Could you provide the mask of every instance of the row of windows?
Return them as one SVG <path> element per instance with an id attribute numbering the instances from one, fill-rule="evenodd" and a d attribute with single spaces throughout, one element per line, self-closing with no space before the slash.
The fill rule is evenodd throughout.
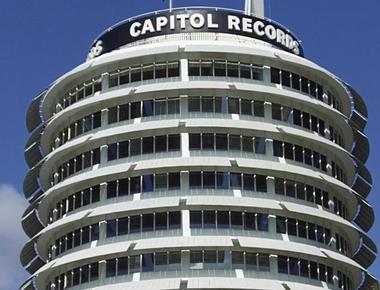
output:
<path id="1" fill-rule="evenodd" d="M 84 117 L 71 124 L 59 133 L 57 137 L 58 141 L 58 145 L 54 140 L 51 146 L 52 151 L 61 146 L 70 140 L 92 130 L 99 128 L 101 125 L 101 112 L 99 111 L 92 114 Z"/>
<path id="2" fill-rule="evenodd" d="M 190 250 L 190 270 L 215 269 L 242 269 L 246 271 L 256 271 L 269 272 L 271 271 L 269 254 L 243 251 L 217 250 Z M 136 255 L 124 256 L 106 260 L 106 268 L 105 274 L 106 278 L 110 278 L 118 276 L 130 275 L 134 273 L 139 273 L 181 270 L 181 251 L 171 251 L 169 252 L 159 252 Z M 278 273 L 288 275 L 297 276 L 333 284 L 334 269 L 324 264 L 309 260 L 280 255 L 277 258 Z M 83 266 L 67 272 L 55 278 L 54 282 L 50 282 L 47 287 L 48 290 L 54 285 L 56 289 L 61 290 L 100 279 L 99 278 L 99 263 L 94 263 L 89 265 Z M 348 290 L 353 290 L 352 282 L 348 276 L 339 271 L 337 272 L 339 289 Z"/>
<path id="3" fill-rule="evenodd" d="M 176 98 L 162 98 L 151 100 L 142 101 L 134 102 L 112 107 L 108 109 L 108 123 L 111 124 L 124 121 L 142 117 L 146 117 L 153 116 L 171 114 L 180 114 L 180 102 L 178 97 Z"/>
<path id="4" fill-rule="evenodd" d="M 347 255 L 349 254 L 349 248 L 347 240 L 342 237 L 342 236 L 337 233 L 335 234 L 336 246 L 336 250 Z"/>
<path id="5" fill-rule="evenodd" d="M 189 76 L 200 76 L 223 77 L 229 77 L 249 79 L 258 80 L 263 81 L 263 67 L 255 64 L 236 62 L 229 61 L 225 60 L 189 60 L 188 67 L 189 72 Z"/>
<path id="6" fill-rule="evenodd" d="M 59 100 L 55 109 L 56 114 L 57 113 L 63 109 L 64 109 L 83 99 L 93 95 L 97 92 L 101 91 L 101 80 L 100 76 L 98 76 L 81 84 L 66 94 L 60 99 Z"/>
<path id="7" fill-rule="evenodd" d="M 123 68 L 110 73 L 109 84 L 110 88 L 134 82 L 138 82 L 147 80 L 167 78 L 176 77 L 180 76 L 179 61 L 175 61 L 173 62 L 162 62 L 150 64 L 144 64 Z"/>
<path id="8" fill-rule="evenodd" d="M 343 182 L 346 182 L 346 175 L 344 171 L 336 162 L 332 161 L 331 160 L 332 176 L 339 180 Z"/>
<path id="9" fill-rule="evenodd" d="M 213 172 L 205 171 L 193 172 L 189 172 L 189 189 L 226 189 L 239 189 L 247 191 L 263 192 L 267 192 L 267 176 L 255 174 L 251 174 L 232 172 Z M 178 171 L 174 173 L 150 174 L 142 176 L 138 176 L 115 180 L 107 182 L 106 189 L 107 199 L 147 192 L 173 190 L 177 190 L 181 188 L 181 175 Z M 275 194 L 300 199 L 315 204 L 320 205 L 327 209 L 331 207 L 330 203 L 333 202 L 334 212 L 345 219 L 347 218 L 347 209 L 344 203 L 335 197 L 331 200 L 328 192 L 311 185 L 286 179 L 274 177 L 275 190 Z M 56 211 L 56 219 L 59 219 L 69 212 L 99 201 L 100 197 L 100 186 L 97 185 L 77 192 L 63 199 L 57 203 L 55 208 L 50 212 L 49 221 L 53 222 L 54 211 Z"/>
<path id="10" fill-rule="evenodd" d="M 80 267 L 76 268 L 61 275 L 56 277 L 53 282 L 50 282 L 45 289 L 50 290 L 54 289 L 57 290 L 62 290 L 82 284 L 99 280 L 99 263 L 98 262 L 90 264 Z M 52 287 L 54 283 L 55 287 L 53 289 Z"/>
<path id="11" fill-rule="evenodd" d="M 190 172 L 189 177 L 189 181 L 190 189 L 241 189 L 249 191 L 263 192 L 267 192 L 267 176 L 242 173 L 226 172 L 215 172 L 203 171 L 201 172 Z"/>
<path id="12" fill-rule="evenodd" d="M 324 89 L 322 85 L 315 82 L 309 79 L 298 74 L 272 67 L 271 70 L 271 82 L 276 84 L 280 84 L 284 87 L 292 88 L 293 89 L 304 93 L 325 103 L 324 96 Z M 340 111 L 342 110 L 341 106 L 338 100 L 329 92 L 327 94 L 328 98 L 327 99 L 327 103 L 331 106 Z"/>
<path id="13" fill-rule="evenodd" d="M 300 126 L 306 129 L 311 130 L 319 134 L 324 137 L 326 136 L 325 131 L 325 121 L 309 113 L 278 104 L 272 103 L 272 119 L 289 123 L 295 125 Z M 343 138 L 331 125 L 330 128 L 330 140 L 339 145 L 344 147 L 344 143 Z"/>
<path id="14" fill-rule="evenodd" d="M 181 188 L 181 182 L 180 173 L 178 172 L 176 173 L 150 174 L 148 175 L 132 177 L 113 181 L 107 183 L 107 198 L 113 198 L 119 196 L 123 196 L 156 191 L 177 190 Z"/>
<path id="15" fill-rule="evenodd" d="M 295 160 L 295 161 L 309 165 L 321 170 L 327 172 L 327 157 L 324 155 L 317 152 L 304 147 L 286 142 L 275 140 L 273 140 L 273 153 L 275 157 L 285 157 L 286 159 Z"/>
<path id="16" fill-rule="evenodd" d="M 141 65 L 124 68 L 110 73 L 109 83 L 109 87 L 114 87 L 134 82 L 156 79 L 176 77 L 180 76 L 179 61 L 175 61 L 173 62 L 162 62 L 145 65 Z M 87 97 L 92 96 L 97 92 L 101 91 L 101 85 L 102 85 L 100 76 L 83 83 L 66 94 L 59 100 L 55 109 L 56 113 Z"/>
<path id="17" fill-rule="evenodd" d="M 188 100 L 188 106 L 189 112 L 210 112 L 249 115 L 259 117 L 264 117 L 264 101 L 255 101 L 239 98 L 206 96 L 198 97 L 191 96 Z M 134 102 L 109 108 L 108 111 L 108 123 L 111 124 L 137 118 L 168 114 L 179 114 L 180 110 L 179 97 L 175 98 L 162 98 L 158 99 Z M 325 136 L 325 122 L 309 113 L 273 103 L 272 106 L 272 118 L 278 120 L 293 124 L 318 133 L 322 136 Z M 60 146 L 67 142 L 71 139 L 89 131 L 101 127 L 101 113 L 100 111 L 76 121 L 59 133 L 58 137 L 59 143 L 53 142 L 51 147 L 53 151 L 56 146 Z M 344 147 L 342 136 L 330 125 L 330 140 Z"/>
<path id="18" fill-rule="evenodd" d="M 190 229 L 232 229 L 248 231 L 269 231 L 268 215 L 259 213 L 228 211 L 221 210 L 204 210 L 200 211 L 190 211 Z M 161 212 L 128 216 L 116 219 L 106 220 L 106 238 L 133 234 L 140 234 L 146 232 L 181 229 L 181 211 L 175 211 L 173 212 Z M 276 216 L 276 229 L 277 233 L 291 235 L 329 245 L 332 237 L 330 229 L 312 223 L 280 216 Z M 92 224 L 69 233 L 56 240 L 54 245 L 50 246 L 49 258 L 54 250 L 57 256 L 71 249 L 99 239 L 99 224 Z M 336 234 L 336 247 L 338 251 L 347 254 L 348 244 L 346 240 L 338 234 Z"/>
<path id="19" fill-rule="evenodd" d="M 96 148 L 86 152 L 82 154 L 78 155 L 74 158 L 72 158 L 57 168 L 57 172 L 53 174 L 52 179 L 52 185 L 54 185 L 54 176 L 57 175 L 58 179 L 58 183 L 64 180 L 70 176 L 76 173 L 95 165 L 100 164 L 100 148 Z"/>
<path id="20" fill-rule="evenodd" d="M 312 223 L 287 217 L 277 216 L 276 219 L 276 229 L 277 233 L 284 234 L 297 237 L 319 242 L 324 244 L 329 245 L 331 241 L 331 230 L 322 226 Z"/>
<path id="21" fill-rule="evenodd" d="M 179 134 L 174 134 L 170 135 L 166 135 L 147 137 L 128 140 L 121 142 L 110 144 L 108 146 L 108 161 L 110 161 L 131 156 L 135 156 L 145 154 L 159 153 L 171 151 L 179 151 L 181 148 L 181 139 Z"/>
<path id="22" fill-rule="evenodd" d="M 244 79 L 263 80 L 263 67 L 258 65 L 246 63 L 235 62 L 224 60 L 189 60 L 188 69 L 189 67 L 189 76 L 231 77 Z M 132 66 L 115 71 L 110 73 L 109 86 L 113 87 L 139 81 L 175 77 L 180 76 L 180 66 L 178 61 L 173 62 L 166 62 Z M 271 68 L 271 82 L 277 84 L 300 91 L 318 99 L 324 102 L 324 90 L 323 86 L 307 78 L 294 73 L 276 68 Z M 60 99 L 56 107 L 56 113 L 67 107 L 84 98 L 92 95 L 101 90 L 101 81 L 100 76 L 86 82 L 75 88 Z M 327 94 L 327 103 L 337 109 L 341 111 L 341 106 L 338 100 L 329 91 Z"/>
<path id="23" fill-rule="evenodd" d="M 188 111 L 191 113 L 195 112 L 210 113 L 216 113 L 233 114 L 246 115 L 258 117 L 264 117 L 265 113 L 264 105 L 264 101 L 251 100 L 231 97 L 221 96 L 222 97 L 216 96 L 217 97 L 209 96 L 189 96 L 188 101 Z"/>
<path id="24" fill-rule="evenodd" d="M 96 240 L 99 240 L 99 224 L 92 224 L 92 225 L 81 228 L 67 234 L 61 237 L 55 241 L 55 244 L 50 247 L 51 251 L 49 255 L 50 259 L 52 257 L 51 253 L 55 250 L 55 255 L 57 256 L 69 250 Z"/>
<path id="25" fill-rule="evenodd" d="M 106 234 L 107 238 L 112 237 L 145 232 L 157 231 L 164 230 L 177 229 L 181 228 L 181 211 L 176 211 L 174 212 L 163 212 L 130 216 L 127 216 L 122 218 L 107 220 L 107 232 Z"/>
<path id="26" fill-rule="evenodd" d="M 333 269 L 323 264 L 303 259 L 293 257 L 283 256 L 278 256 L 278 273 L 284 274 L 304 277 L 310 279 L 317 280 L 329 283 L 333 283 Z"/>
<path id="27" fill-rule="evenodd" d="M 106 261 L 106 278 L 125 275 L 136 273 L 160 271 L 177 270 L 181 268 L 181 251 L 176 251 L 174 252 L 161 252 L 138 255 L 115 258 L 116 259 L 110 259 Z"/>
<path id="28" fill-rule="evenodd" d="M 222 229 L 231 228 L 240 230 L 255 231 L 268 231 L 269 225 L 268 218 L 268 214 L 263 214 L 243 212 L 226 211 L 212 210 L 205 210 L 201 211 L 190 211 L 190 227 L 194 229 L 200 228 L 205 229 Z"/>
<path id="29" fill-rule="evenodd" d="M 329 193 L 314 186 L 310 185 L 304 183 L 286 179 L 279 178 L 275 177 L 275 194 L 282 195 L 290 197 L 295 198 L 320 205 L 326 208 L 326 209 L 330 209 L 330 200 Z M 334 206 L 334 212 L 345 219 L 347 218 L 347 211 L 346 207 L 342 201 L 335 197 L 333 198 Z"/>
<path id="30" fill-rule="evenodd" d="M 241 151 L 249 153 L 266 154 L 266 148 L 265 143 L 266 139 L 264 137 L 260 137 L 244 136 L 229 134 L 200 133 L 202 134 L 189 134 L 189 150 L 198 150 L 237 151 Z"/>
<path id="31" fill-rule="evenodd" d="M 57 220 L 64 216 L 65 214 L 82 207 L 94 203 L 98 202 L 100 199 L 100 185 L 95 185 L 95 186 L 79 191 L 74 194 L 69 195 L 68 197 L 63 199 L 57 203 L 55 209 L 52 210 L 49 217 L 49 223 L 53 223 L 54 210 L 56 213 L 56 218 Z"/>

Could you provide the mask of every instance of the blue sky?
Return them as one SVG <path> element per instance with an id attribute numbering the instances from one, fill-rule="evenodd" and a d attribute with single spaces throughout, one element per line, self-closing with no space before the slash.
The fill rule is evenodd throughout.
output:
<path id="1" fill-rule="evenodd" d="M 0 219 L 8 221 L 6 226 L 0 226 L 0 283 L 0 290 L 17 289 L 22 280 L 26 275 L 18 265 L 18 251 L 25 238 L 20 232 L 18 225 L 22 209 L 26 204 L 17 193 L 22 191 L 22 181 L 27 170 L 23 157 L 23 148 L 28 136 L 25 126 L 25 113 L 30 102 L 39 92 L 56 78 L 85 60 L 88 48 L 96 36 L 106 28 L 119 21 L 134 15 L 164 8 L 168 5 L 160 0 L 114 0 L 110 1 L 98 0 L 40 0 L 36 1 L 24 0 L 2 0 L 0 14 L 0 73 L 2 108 L 0 119 L 2 138 L 0 142 Z M 380 106 L 380 97 L 377 90 L 379 73 L 380 29 L 380 19 L 377 14 L 380 9 L 380 0 L 354 1 L 340 1 L 322 0 L 316 1 L 294 0 L 271 0 L 266 15 L 287 26 L 302 39 L 306 57 L 325 67 L 354 86 L 365 98 L 370 114 L 369 124 L 366 131 L 371 143 L 371 156 L 367 164 L 373 174 L 374 188 L 369 199 L 379 216 L 380 210 L 378 191 L 380 153 L 380 115 L 377 111 Z M 175 6 L 192 6 L 197 5 L 227 7 L 240 9 L 244 7 L 244 0 L 174 0 Z M 380 244 L 380 216 L 370 235 Z M 372 266 L 372 273 L 380 278 L 380 260 Z"/>

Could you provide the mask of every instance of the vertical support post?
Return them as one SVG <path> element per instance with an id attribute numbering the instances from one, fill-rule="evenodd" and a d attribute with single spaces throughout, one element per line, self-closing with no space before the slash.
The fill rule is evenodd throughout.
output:
<path id="1" fill-rule="evenodd" d="M 261 18 L 264 18 L 265 14 L 265 9 L 264 0 L 246 0 L 245 3 L 245 13 L 248 15 L 254 15 Z"/>

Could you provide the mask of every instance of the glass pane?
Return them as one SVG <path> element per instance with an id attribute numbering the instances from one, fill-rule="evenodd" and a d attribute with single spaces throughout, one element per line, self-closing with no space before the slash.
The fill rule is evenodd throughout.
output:
<path id="1" fill-rule="evenodd" d="M 202 226 L 202 212 L 200 211 L 191 211 L 190 214 L 190 227 L 193 228 L 201 228 Z"/>
<path id="2" fill-rule="evenodd" d="M 242 185 L 241 180 L 241 174 L 239 173 L 230 173 L 230 184 L 231 188 L 240 189 L 241 189 Z"/>
<path id="3" fill-rule="evenodd" d="M 139 177 L 134 177 L 130 178 L 130 193 L 133 194 L 139 193 L 141 192 L 140 177 L 138 176 Z"/>
<path id="4" fill-rule="evenodd" d="M 217 214 L 217 224 L 218 228 L 228 228 L 230 227 L 229 220 L 229 212 L 227 211 L 218 211 Z"/>
<path id="5" fill-rule="evenodd" d="M 167 112 L 167 103 L 166 99 L 159 99 L 154 101 L 155 109 L 154 107 L 155 113 L 155 115 L 165 115 Z"/>
<path id="6" fill-rule="evenodd" d="M 272 104 L 272 117 L 273 119 L 281 121 L 282 119 L 281 109 L 281 105 L 276 104 Z"/>
<path id="7" fill-rule="evenodd" d="M 107 260 L 106 269 L 106 275 L 107 279 L 109 277 L 115 277 L 116 275 L 116 259 L 110 259 L 112 260 Z"/>
<path id="8" fill-rule="evenodd" d="M 166 152 L 167 150 L 167 136 L 165 135 L 163 136 L 156 136 L 155 139 L 155 152 L 157 153 L 162 152 Z"/>
<path id="9" fill-rule="evenodd" d="M 228 113 L 231 114 L 240 114 L 240 108 L 239 99 L 237 98 L 228 98 Z"/>
<path id="10" fill-rule="evenodd" d="M 154 215 L 152 214 L 144 214 L 142 217 L 142 231 L 144 232 L 149 231 L 153 231 L 154 221 Z"/>
<path id="11" fill-rule="evenodd" d="M 264 117 L 264 111 L 265 113 L 264 106 L 264 102 L 262 101 L 254 101 L 254 115 L 257 117 Z"/>
<path id="12" fill-rule="evenodd" d="M 153 175 L 144 175 L 143 178 L 143 192 L 152 192 L 153 190 Z"/>
<path id="13" fill-rule="evenodd" d="M 214 112 L 214 104 L 213 97 L 209 97 L 203 96 L 201 100 L 202 102 L 202 112 Z"/>
<path id="14" fill-rule="evenodd" d="M 202 186 L 202 176 L 201 172 L 190 172 L 189 176 L 189 180 L 190 188 L 192 189 L 201 188 Z"/>
<path id="15" fill-rule="evenodd" d="M 214 189 L 215 187 L 215 172 L 203 172 L 203 188 L 208 189 Z"/>
<path id="16" fill-rule="evenodd" d="M 181 185 L 181 177 L 179 172 L 177 173 L 169 173 L 169 190 L 171 190 L 180 189 Z"/>
<path id="17" fill-rule="evenodd" d="M 229 135 L 229 149 L 232 150 L 241 151 L 241 145 L 240 136 L 238 135 Z"/>
<path id="18" fill-rule="evenodd" d="M 227 134 L 216 134 L 216 150 L 222 150 L 226 151 L 228 148 Z"/>
<path id="19" fill-rule="evenodd" d="M 141 231 L 141 216 L 139 215 L 135 215 L 137 216 L 131 216 L 130 219 L 130 233 L 140 233 Z"/>
<path id="20" fill-rule="evenodd" d="M 181 144 L 180 135 L 178 134 L 174 135 L 169 135 L 168 138 L 168 150 L 171 151 L 179 151 L 181 146 L 180 146 Z"/>
<path id="21" fill-rule="evenodd" d="M 168 221 L 167 218 L 167 213 L 165 212 L 161 213 L 156 213 L 155 216 L 155 224 L 156 230 L 166 230 L 167 228 Z"/>
<path id="22" fill-rule="evenodd" d="M 142 272 L 152 272 L 154 270 L 153 255 L 154 254 L 143 254 L 142 257 Z"/>
<path id="23" fill-rule="evenodd" d="M 214 150 L 214 134 L 209 134 L 205 133 L 203 134 L 202 135 L 202 149 L 205 150 Z"/>
<path id="24" fill-rule="evenodd" d="M 200 109 L 201 106 L 200 105 L 200 97 L 196 96 L 198 97 L 189 97 L 188 102 L 188 108 L 189 112 L 198 112 L 202 111 Z"/>
<path id="25" fill-rule="evenodd" d="M 217 188 L 220 189 L 228 189 L 229 187 L 229 174 L 226 172 L 217 172 Z"/>
<path id="26" fill-rule="evenodd" d="M 148 154 L 153 153 L 154 138 L 152 137 L 144 137 L 142 141 L 143 150 L 143 154 Z"/>
<path id="27" fill-rule="evenodd" d="M 215 211 L 203 211 L 203 222 L 204 228 L 215 228 L 216 226 L 216 222 Z"/>
<path id="28" fill-rule="evenodd" d="M 189 144 L 190 150 L 200 150 L 201 148 L 201 135 L 199 134 L 189 134 Z"/>
<path id="29" fill-rule="evenodd" d="M 119 121 L 129 120 L 129 104 L 127 104 L 119 106 Z"/>
<path id="30" fill-rule="evenodd" d="M 188 67 L 189 72 L 189 76 L 200 76 L 200 61 L 190 61 L 189 59 L 189 69 Z"/>
<path id="31" fill-rule="evenodd" d="M 130 140 L 130 156 L 142 155 L 141 154 L 141 139 L 137 138 L 139 139 L 134 139 Z"/>
<path id="32" fill-rule="evenodd" d="M 123 275 L 127 275 L 128 273 L 128 257 L 124 257 L 122 258 L 118 258 L 118 276 Z"/>
<path id="33" fill-rule="evenodd" d="M 145 117 L 149 116 L 153 116 L 153 100 L 146 100 L 148 101 L 143 101 L 143 116 Z"/>
<path id="34" fill-rule="evenodd" d="M 131 106 L 131 119 L 140 118 L 141 116 L 141 102 L 134 102 L 130 104 Z"/>
<path id="35" fill-rule="evenodd" d="M 156 174 L 155 177 L 155 190 L 166 190 L 167 188 L 167 174 Z"/>

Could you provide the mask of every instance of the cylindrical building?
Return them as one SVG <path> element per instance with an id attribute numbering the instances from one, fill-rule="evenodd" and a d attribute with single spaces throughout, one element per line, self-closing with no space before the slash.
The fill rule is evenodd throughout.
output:
<path id="1" fill-rule="evenodd" d="M 30 169 L 24 181 L 24 193 L 30 204 L 22 219 L 22 225 L 30 239 L 21 252 L 21 263 L 32 276 L 20 289 L 103 289 L 251 289 L 270 290 L 325 289 L 366 290 L 379 289 L 377 280 L 366 271 L 376 257 L 377 247 L 366 234 L 374 223 L 374 211 L 366 200 L 371 188 L 371 176 L 365 165 L 369 152 L 369 143 L 364 131 L 367 120 L 367 109 L 360 95 L 351 87 L 328 71 L 303 57 L 303 50 L 297 38 L 280 24 L 239 11 L 217 8 L 188 8 L 157 12 L 129 19 L 110 28 L 96 39 L 85 62 L 60 78 L 33 100 L 27 114 L 27 126 L 31 136 L 26 145 L 25 158 Z"/>

